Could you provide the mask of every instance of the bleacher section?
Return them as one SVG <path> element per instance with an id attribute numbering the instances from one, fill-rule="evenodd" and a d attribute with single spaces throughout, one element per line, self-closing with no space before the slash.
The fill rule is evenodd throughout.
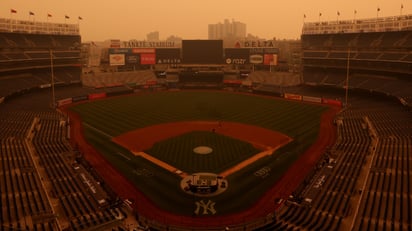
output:
<path id="1" fill-rule="evenodd" d="M 156 75 L 153 71 L 149 70 L 141 70 L 143 71 L 121 72 L 99 72 L 83 73 L 81 77 L 82 84 L 86 87 L 97 88 L 111 87 L 127 85 L 130 86 L 141 86 L 145 85 L 149 82 L 157 81 Z"/>
<path id="2" fill-rule="evenodd" d="M 19 71 L 17 72 L 9 72 L 6 74 L 0 75 L 0 98 L 4 97 L 7 99 L 33 90 L 47 88 L 51 88 L 52 76 L 50 70 L 46 69 L 41 69 L 39 70 L 34 70 L 30 72 Z M 74 68 L 66 67 L 61 68 L 54 68 L 54 82 L 55 86 L 68 85 L 75 83 L 79 84 L 80 82 L 79 75 L 80 77 L 80 69 L 76 67 Z"/>
<path id="3" fill-rule="evenodd" d="M 284 93 L 284 88 L 292 86 L 297 86 L 301 84 L 301 77 L 298 73 L 282 72 L 277 72 L 259 71 L 251 72 L 245 80 L 250 81 L 254 91 L 263 94 L 275 95 L 280 96 Z"/>
<path id="4" fill-rule="evenodd" d="M 115 200 L 108 195 L 96 182 L 102 179 L 95 180 L 81 165 L 75 168 L 71 165 L 76 154 L 69 145 L 66 137 L 68 125 L 64 117 L 55 112 L 1 112 L 0 117 L 0 159 L 2 167 L 0 171 L 1 179 L 0 191 L 2 208 L 1 214 L 1 230 L 82 230 L 97 227 L 108 227 L 117 226 L 119 222 L 124 216 L 123 212 L 117 207 L 112 204 Z M 94 192 L 84 181 L 93 184 Z"/>

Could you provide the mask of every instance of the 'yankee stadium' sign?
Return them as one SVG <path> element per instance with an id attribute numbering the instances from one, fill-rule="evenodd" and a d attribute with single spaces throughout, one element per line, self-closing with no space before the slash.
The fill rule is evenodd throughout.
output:
<path id="1" fill-rule="evenodd" d="M 122 43 L 122 47 L 129 48 L 157 48 L 155 47 L 168 48 L 175 47 L 175 42 L 173 41 L 142 41 L 134 40 L 130 40 L 128 41 L 123 41 Z"/>

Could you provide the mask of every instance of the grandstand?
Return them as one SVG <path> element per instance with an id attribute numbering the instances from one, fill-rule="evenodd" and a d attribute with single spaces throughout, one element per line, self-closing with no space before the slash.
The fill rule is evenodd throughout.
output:
<path id="1" fill-rule="evenodd" d="M 36 22 L 24 20 L 4 19 L 0 19 L 0 99 L 5 100 L 16 95 L 33 90 L 46 88 L 50 88 L 53 74 L 53 79 L 56 86 L 63 85 L 76 84 L 80 83 L 81 64 L 80 59 L 80 49 L 81 39 L 79 32 L 78 25 Z"/>
<path id="2" fill-rule="evenodd" d="M 410 50 L 412 49 L 412 15 L 358 20 L 337 21 L 314 23 L 305 23 L 302 32 L 302 46 L 304 83 L 312 85 L 331 86 L 342 89 L 347 86 L 352 89 L 377 92 L 395 97 L 405 104 L 411 103 L 411 92 L 404 90 L 412 87 L 410 76 L 412 75 L 412 66 Z"/>
<path id="3" fill-rule="evenodd" d="M 116 204 L 116 198 L 109 188 L 98 182 L 102 181 L 87 164 L 75 161 L 77 154 L 68 141 L 68 131 L 70 127 L 65 116 L 53 110 L 54 105 L 50 105 L 50 93 L 43 90 L 58 86 L 79 86 L 81 69 L 80 50 L 81 39 L 79 32 L 78 25 L 50 23 L 7 19 L 0 19 L 0 101 L 2 108 L 0 115 L 0 140 L 1 184 L 0 189 L 2 209 L 0 213 L 0 230 L 81 230 L 99 227 L 106 228 L 119 226 L 124 218 L 124 213 Z M 8 101 L 18 100 L 36 92 L 43 95 L 40 99 L 9 105 Z M 69 90 L 71 95 L 78 90 Z"/>
<path id="4" fill-rule="evenodd" d="M 410 109 L 411 69 L 412 64 L 408 58 L 412 43 L 412 16 L 394 17 L 349 21 L 309 23 L 305 24 L 302 31 L 302 55 L 303 75 L 305 87 L 295 91 L 308 94 L 334 95 L 342 99 L 349 91 L 349 99 L 344 111 L 337 116 L 335 121 L 338 131 L 338 140 L 326 153 L 315 169 L 289 199 L 278 215 L 276 221 L 265 228 L 271 230 L 411 230 L 410 160 L 411 144 L 411 114 L 404 109 Z"/>

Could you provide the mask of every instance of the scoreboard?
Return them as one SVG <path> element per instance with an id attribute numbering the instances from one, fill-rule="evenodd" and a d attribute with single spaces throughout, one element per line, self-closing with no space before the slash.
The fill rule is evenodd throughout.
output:
<path id="1" fill-rule="evenodd" d="M 187 64 L 223 64 L 223 40 L 182 40 L 182 63 Z"/>

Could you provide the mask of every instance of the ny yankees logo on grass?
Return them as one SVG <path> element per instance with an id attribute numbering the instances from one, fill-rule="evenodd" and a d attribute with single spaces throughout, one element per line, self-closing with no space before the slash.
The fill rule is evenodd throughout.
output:
<path id="1" fill-rule="evenodd" d="M 215 206 L 215 202 L 208 200 L 206 204 L 204 200 L 200 200 L 195 202 L 196 206 L 196 210 L 193 212 L 197 215 L 201 214 L 200 213 L 202 209 L 203 211 L 202 215 L 208 215 L 209 213 L 213 215 L 216 214 L 216 211 L 214 207 Z"/>

